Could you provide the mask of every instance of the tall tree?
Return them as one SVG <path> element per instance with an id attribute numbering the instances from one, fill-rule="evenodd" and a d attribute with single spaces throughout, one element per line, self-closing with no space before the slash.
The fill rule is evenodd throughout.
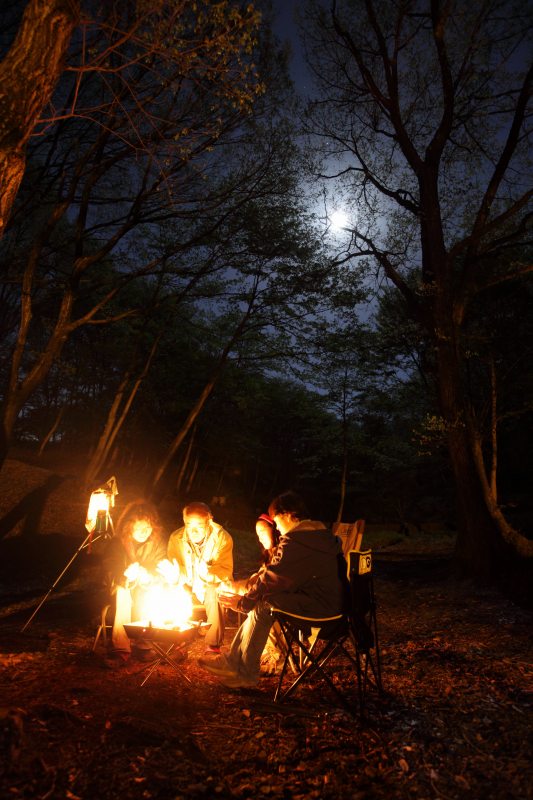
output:
<path id="1" fill-rule="evenodd" d="M 73 31 L 79 20 L 80 12 L 79 2 L 75 0 L 30 0 L 27 5 L 16 38 L 0 63 L 0 237 L 2 236 L 25 170 L 25 148 L 43 111 L 50 101 L 60 76 L 64 72 L 66 57 Z"/>
<path id="2" fill-rule="evenodd" d="M 9 343 L 13 347 L 3 397 L 0 439 L 0 465 L 5 458 L 18 414 L 48 373 L 70 335 L 84 325 L 103 325 L 132 311 L 125 310 L 115 318 L 108 308 L 119 291 L 134 279 L 163 272 L 171 256 L 190 247 L 219 223 L 213 212 L 227 199 L 227 190 L 208 192 L 206 173 L 215 162 L 209 152 L 247 117 L 255 97 L 263 91 L 252 59 L 258 16 L 251 5 L 242 10 L 232 2 L 215 3 L 205 0 L 192 6 L 180 0 L 170 0 L 156 4 L 106 4 L 85 21 L 79 36 L 72 39 L 72 63 L 59 82 L 49 118 L 40 120 L 41 137 L 34 142 L 32 174 L 26 177 L 32 188 L 21 197 L 12 222 L 25 221 L 33 209 L 38 222 L 18 272 L 14 269 L 7 280 L 19 282 L 20 322 Z M 178 217 L 183 235 L 173 248 L 147 252 L 136 234 L 142 226 L 153 226 Z M 52 281 L 59 298 L 48 327 L 49 334 L 39 353 L 30 352 L 31 329 L 42 293 L 48 291 Z M 115 251 L 120 250 L 121 269 L 100 269 Z M 94 303 L 80 307 L 79 296 L 92 284 Z M 58 239 L 58 231 L 70 226 L 70 239 Z M 200 206 L 204 213 L 200 223 L 193 224 Z M 184 284 L 195 283 L 196 275 L 187 275 Z"/>
<path id="3" fill-rule="evenodd" d="M 533 545 L 509 524 L 491 488 L 490 470 L 485 463 L 477 415 L 465 388 L 468 369 L 465 330 L 473 302 L 489 287 L 522 279 L 533 270 L 531 263 L 504 257 L 512 246 L 529 238 L 532 192 L 528 151 L 531 144 L 530 103 L 532 82 L 530 6 L 507 0 L 487 0 L 481 4 L 427 0 L 394 4 L 384 0 L 335 0 L 326 7 L 316 2 L 310 15 L 307 45 L 310 61 L 322 94 L 310 105 L 308 129 L 323 142 L 324 174 L 338 181 L 350 202 L 349 243 L 352 258 L 371 258 L 404 299 L 409 313 L 423 331 L 428 343 L 426 364 L 435 379 L 458 501 L 459 524 L 456 557 L 468 572 L 486 577 L 495 573 L 507 558 L 533 555 Z"/>

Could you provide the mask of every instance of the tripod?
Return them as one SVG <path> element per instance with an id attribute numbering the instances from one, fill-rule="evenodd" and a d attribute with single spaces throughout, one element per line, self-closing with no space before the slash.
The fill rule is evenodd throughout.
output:
<path id="1" fill-rule="evenodd" d="M 106 539 L 114 535 L 114 529 L 112 520 L 108 509 L 98 511 L 96 516 L 95 525 L 89 532 L 83 541 L 42 599 L 22 628 L 21 633 L 25 631 L 47 599 L 81 551 L 90 546 L 94 542 L 102 538 Z M 114 478 L 107 483 L 109 484 Z"/>

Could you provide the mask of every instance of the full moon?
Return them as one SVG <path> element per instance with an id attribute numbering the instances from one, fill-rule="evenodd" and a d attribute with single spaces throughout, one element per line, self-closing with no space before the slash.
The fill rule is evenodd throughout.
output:
<path id="1" fill-rule="evenodd" d="M 345 211 L 338 209 L 331 213 L 330 220 L 331 224 L 331 228 L 334 232 L 339 231 L 347 225 L 348 221 L 348 216 Z"/>

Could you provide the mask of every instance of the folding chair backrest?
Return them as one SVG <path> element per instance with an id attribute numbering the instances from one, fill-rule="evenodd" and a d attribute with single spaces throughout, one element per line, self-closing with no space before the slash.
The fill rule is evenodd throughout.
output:
<path id="1" fill-rule="evenodd" d="M 280 627 L 286 643 L 286 654 L 275 692 L 274 701 L 279 702 L 288 697 L 300 685 L 307 682 L 309 677 L 317 675 L 324 679 L 343 706 L 355 716 L 356 708 L 349 699 L 350 688 L 356 687 L 359 712 L 363 717 L 367 690 L 369 684 L 382 691 L 380 662 L 372 569 L 372 554 L 370 550 L 360 551 L 350 550 L 345 557 L 338 555 L 339 573 L 347 591 L 347 607 L 339 617 L 325 619 L 315 618 L 311 620 L 295 616 L 274 608 L 272 612 Z M 348 685 L 348 691 L 340 685 L 337 658 L 344 658 L 352 675 Z M 287 687 L 284 683 L 290 656 L 295 646 L 298 655 L 292 660 L 299 668 L 299 674 Z M 300 634 L 301 630 L 310 626 L 320 631 L 313 636 L 313 642 L 306 642 Z"/>
<path id="2" fill-rule="evenodd" d="M 372 561 L 372 550 L 361 551 L 353 550 L 348 553 L 347 561 L 348 565 L 348 579 L 350 584 L 351 606 L 351 615 L 356 639 L 359 646 L 364 652 L 374 645 L 375 602 L 373 588 Z"/>
<path id="3" fill-rule="evenodd" d="M 362 545 L 362 541 L 365 525 L 365 519 L 360 519 L 352 523 L 333 523 L 332 530 L 334 535 L 338 536 L 341 542 L 343 554 L 347 561 L 350 551 L 359 551 Z"/>

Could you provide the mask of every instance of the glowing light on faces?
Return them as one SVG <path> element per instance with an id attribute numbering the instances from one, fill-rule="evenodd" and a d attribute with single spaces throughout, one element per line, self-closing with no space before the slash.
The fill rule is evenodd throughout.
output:
<path id="1" fill-rule="evenodd" d="M 337 232 L 345 228 L 348 224 L 348 215 L 342 209 L 338 209 L 333 211 L 330 217 L 331 229 L 333 232 Z"/>
<path id="2" fill-rule="evenodd" d="M 145 543 L 150 536 L 152 532 L 152 528 L 149 522 L 145 520 L 136 520 L 133 526 L 132 533 L 132 538 L 138 543 Z"/>
<path id="3" fill-rule="evenodd" d="M 141 619 L 148 626 L 161 628 L 165 627 L 182 629 L 190 627 L 190 620 L 193 610 L 192 598 L 189 592 L 179 586 L 171 586 L 160 583 L 155 583 L 146 589 L 141 605 Z"/>
<path id="4" fill-rule="evenodd" d="M 271 549 L 273 545 L 273 541 L 272 530 L 268 523 L 262 521 L 256 523 L 256 530 L 257 536 L 262 547 L 266 550 Z"/>
<path id="5" fill-rule="evenodd" d="M 195 514 L 184 516 L 184 522 L 187 534 L 193 543 L 198 543 L 202 542 L 206 534 L 209 524 L 210 519 L 207 517 Z"/>

